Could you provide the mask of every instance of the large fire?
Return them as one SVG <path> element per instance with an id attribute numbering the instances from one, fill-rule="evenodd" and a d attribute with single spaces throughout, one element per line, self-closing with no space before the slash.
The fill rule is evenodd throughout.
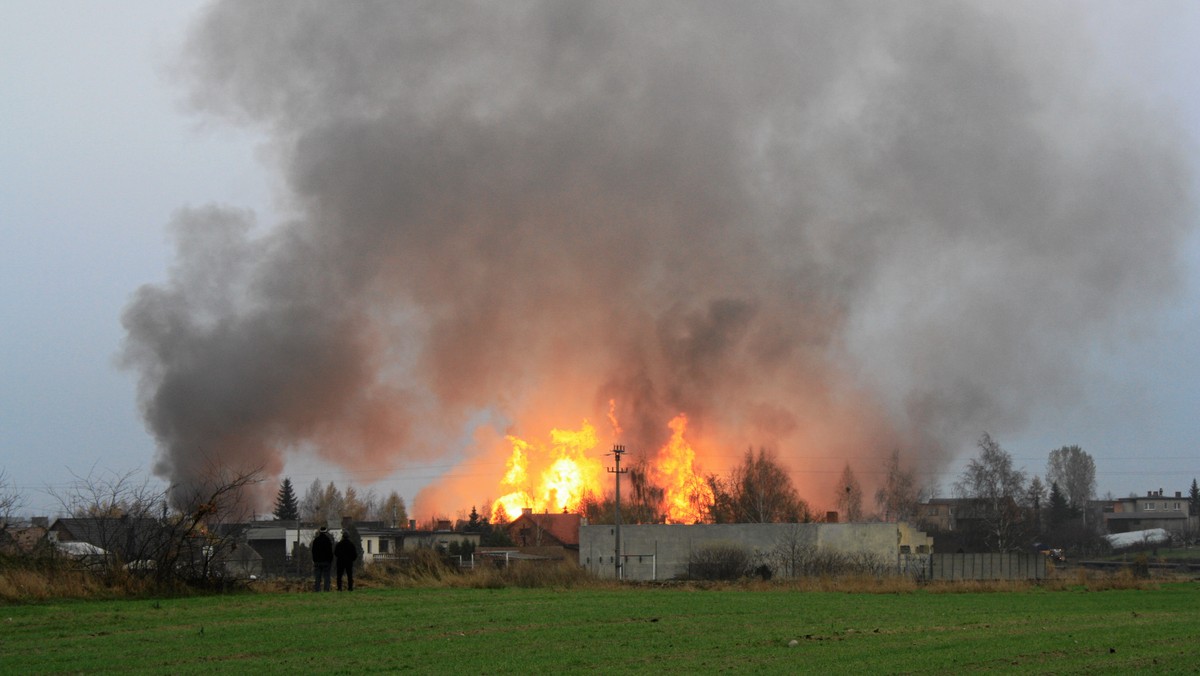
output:
<path id="1" fill-rule="evenodd" d="M 590 495 L 600 496 L 611 489 L 611 480 L 602 462 L 604 457 L 595 428 L 585 420 L 579 430 L 552 429 L 549 444 L 541 446 L 511 435 L 506 438 L 513 448 L 500 486 L 506 493 L 492 504 L 493 517 L 516 518 L 523 510 L 565 512 L 578 511 L 584 497 Z M 663 513 L 669 523 L 693 523 L 703 518 L 705 506 L 712 502 L 712 492 L 696 465 L 696 452 L 685 438 L 687 418 L 681 413 L 667 424 L 673 434 L 647 465 L 649 479 L 664 491 Z M 615 431 L 620 429 L 610 412 L 610 421 Z"/>
<path id="2" fill-rule="evenodd" d="M 668 523 L 694 523 L 703 519 L 706 507 L 713 502 L 713 492 L 695 466 L 696 453 L 684 437 L 687 425 L 687 417 L 681 413 L 668 423 L 673 435 L 659 452 L 657 462 L 653 467 L 652 475 L 657 484 L 664 488 L 665 498 L 665 511 Z"/>
<path id="3" fill-rule="evenodd" d="M 599 442 L 595 429 L 585 420 L 578 431 L 555 429 L 551 431 L 551 443 L 546 447 L 539 447 L 514 436 L 507 437 L 513 448 L 501 486 L 507 492 L 492 505 L 494 515 L 501 509 L 509 518 L 519 516 L 525 508 L 541 511 L 571 511 L 578 508 L 583 497 L 589 493 L 601 494 L 602 490 L 602 478 L 605 472 L 596 449 Z"/>

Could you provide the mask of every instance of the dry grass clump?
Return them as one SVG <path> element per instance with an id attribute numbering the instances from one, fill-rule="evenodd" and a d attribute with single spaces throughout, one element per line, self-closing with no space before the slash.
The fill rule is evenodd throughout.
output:
<path id="1" fill-rule="evenodd" d="M 1158 581 L 1144 576 L 1134 569 L 1126 567 L 1110 572 L 1089 570 L 1081 567 L 1063 575 L 1042 582 L 1042 587 L 1053 590 L 1098 591 L 1125 589 L 1149 589 L 1158 587 Z"/>
<path id="2" fill-rule="evenodd" d="M 949 580 L 926 583 L 922 588 L 926 591 L 932 593 L 988 593 L 1021 592 L 1028 591 L 1035 587 L 1035 583 L 1028 580 Z"/>
<path id="3" fill-rule="evenodd" d="M 519 588 L 589 589 L 666 588 L 697 591 L 726 590 L 862 593 L 870 594 L 1024 592 L 1036 589 L 1050 591 L 1093 591 L 1154 588 L 1169 577 L 1156 571 L 1151 578 L 1132 566 L 1110 572 L 1075 568 L 1058 568 L 1049 579 L 1038 581 L 965 581 L 919 582 L 912 577 L 854 569 L 790 578 L 763 579 L 755 574 L 731 580 L 672 580 L 652 582 L 617 581 L 610 578 L 598 578 L 572 561 L 514 561 L 499 566 L 485 561 L 473 570 L 464 570 L 432 549 L 408 552 L 402 562 L 371 565 L 355 577 L 359 588 L 486 589 Z M 0 558 L 0 603 L 18 603 L 67 598 L 122 598 L 193 593 L 197 591 L 182 584 L 168 588 L 152 577 L 123 569 L 91 570 L 67 558 Z M 255 593 L 302 593 L 312 590 L 311 576 L 260 579 L 248 583 L 244 588 Z"/>
<path id="4" fill-rule="evenodd" d="M 507 581 L 513 586 L 527 588 L 569 588 L 587 585 L 594 578 L 588 572 L 578 565 L 567 561 L 547 562 L 536 562 L 522 561 L 498 571 L 503 579 Z"/>
<path id="5" fill-rule="evenodd" d="M 844 575 L 822 575 L 764 581 L 753 578 L 746 578 L 736 585 L 737 588 L 755 591 L 781 590 L 801 592 L 830 592 L 892 594 L 913 592 L 921 587 L 911 576 L 885 575 L 873 575 L 861 573 L 849 573 Z"/>
<path id="6" fill-rule="evenodd" d="M 366 586 L 401 588 L 486 588 L 495 589 L 509 587 L 536 588 L 570 588 L 590 585 L 596 580 L 585 570 L 571 561 L 516 561 L 504 566 L 482 565 L 472 570 L 461 570 L 432 550 L 416 550 L 409 555 L 403 564 L 372 566 L 359 577 Z"/>
<path id="7" fill-rule="evenodd" d="M 114 598 L 140 596 L 163 591 L 150 580 L 122 569 L 107 571 L 94 571 L 65 560 L 49 558 L 6 558 L 0 566 L 0 600 L 11 603 L 29 602 L 60 598 Z"/>

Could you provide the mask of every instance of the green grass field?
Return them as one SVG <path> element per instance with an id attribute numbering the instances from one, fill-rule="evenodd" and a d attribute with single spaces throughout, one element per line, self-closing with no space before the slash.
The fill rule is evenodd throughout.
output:
<path id="1" fill-rule="evenodd" d="M 896 593 L 801 592 L 777 588 L 453 589 L 364 589 L 349 593 L 251 593 L 155 600 L 65 601 L 0 606 L 0 672 L 306 673 L 379 671 L 462 674 L 639 672 L 844 673 L 952 673 L 994 671 L 1045 673 L 1200 673 L 1200 583 L 1167 583 L 1152 589 L 976 592 L 919 591 Z"/>

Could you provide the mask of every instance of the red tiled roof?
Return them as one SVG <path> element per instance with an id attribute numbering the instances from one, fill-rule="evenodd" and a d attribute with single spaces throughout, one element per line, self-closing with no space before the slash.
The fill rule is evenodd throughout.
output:
<path id="1" fill-rule="evenodd" d="M 525 513 L 510 523 L 507 529 L 510 534 L 516 533 L 529 524 L 546 532 L 563 545 L 579 545 L 579 531 L 582 519 L 579 514 L 559 513 Z"/>

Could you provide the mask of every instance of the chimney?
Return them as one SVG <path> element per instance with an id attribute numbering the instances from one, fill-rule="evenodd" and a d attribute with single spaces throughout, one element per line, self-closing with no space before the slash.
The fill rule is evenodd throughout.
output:
<path id="1" fill-rule="evenodd" d="M 1182 495 L 1180 491 L 1176 491 L 1175 494 L 1175 498 L 1181 498 L 1182 496 Z"/>

